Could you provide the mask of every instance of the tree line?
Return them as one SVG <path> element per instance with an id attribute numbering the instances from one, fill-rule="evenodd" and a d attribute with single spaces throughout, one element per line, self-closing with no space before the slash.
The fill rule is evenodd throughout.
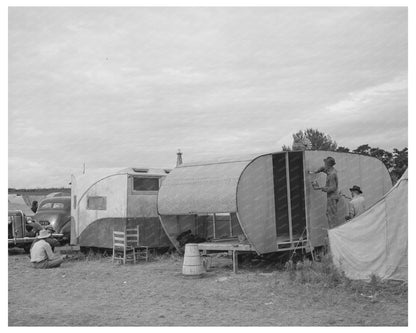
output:
<path id="1" fill-rule="evenodd" d="M 71 190 L 72 189 L 63 187 L 57 188 L 53 187 L 55 188 L 41 188 L 29 189 L 23 188 L 25 189 L 8 188 L 8 194 L 23 194 L 34 193 L 34 192 L 38 193 L 47 194 L 57 192 L 66 192 L 70 193 Z"/>
<path id="2" fill-rule="evenodd" d="M 308 129 L 299 131 L 293 134 L 293 143 L 292 147 L 284 145 L 282 146 L 282 150 L 286 151 L 295 150 L 323 150 L 341 152 L 346 152 L 376 157 L 384 163 L 390 174 L 393 184 L 397 182 L 408 167 L 408 148 L 399 149 L 395 148 L 391 152 L 377 147 L 372 147 L 367 144 L 363 144 L 352 150 L 348 147 L 338 146 L 337 142 L 329 135 L 322 132 L 316 129 L 308 128 Z"/>

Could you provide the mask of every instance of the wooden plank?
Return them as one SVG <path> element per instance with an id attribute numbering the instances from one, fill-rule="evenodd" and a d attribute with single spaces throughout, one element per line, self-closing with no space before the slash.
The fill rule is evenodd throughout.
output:
<path id="1" fill-rule="evenodd" d="M 233 267 L 233 272 L 236 274 L 238 271 L 238 258 L 237 251 L 232 251 L 232 255 Z"/>
<path id="2" fill-rule="evenodd" d="M 293 240 L 292 221 L 291 201 L 290 188 L 290 184 L 289 163 L 289 159 L 288 152 L 286 152 L 285 155 L 286 173 L 287 193 L 288 214 L 289 220 L 289 232 L 290 242 L 294 241 Z"/>
<path id="3" fill-rule="evenodd" d="M 232 251 L 236 250 L 241 251 L 253 252 L 255 251 L 253 247 L 249 244 L 231 243 L 222 243 L 220 242 L 216 243 L 212 243 L 206 242 L 204 243 L 199 243 L 198 246 L 199 250 L 218 251 Z"/>
<path id="4" fill-rule="evenodd" d="M 306 161 L 305 152 L 302 153 L 303 157 L 303 162 L 304 182 L 304 193 L 305 197 L 304 204 L 306 223 L 306 234 L 305 236 L 307 240 L 307 245 L 311 247 L 312 249 L 312 245 L 310 244 L 309 237 L 309 222 L 308 224 L 309 218 L 309 211 L 307 199 L 307 190 L 308 172 L 306 164 Z M 312 255 L 312 259 L 314 259 L 313 257 Z"/>
<path id="5" fill-rule="evenodd" d="M 216 215 L 214 212 L 213 217 L 213 237 L 215 240 L 216 236 Z"/>

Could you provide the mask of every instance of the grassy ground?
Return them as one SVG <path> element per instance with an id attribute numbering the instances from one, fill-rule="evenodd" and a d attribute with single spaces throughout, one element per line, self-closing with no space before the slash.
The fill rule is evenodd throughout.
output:
<path id="1" fill-rule="evenodd" d="M 407 326 L 407 286 L 402 284 L 382 284 L 375 280 L 371 284 L 351 283 L 339 276 L 328 275 L 327 266 L 321 264 L 317 269 L 313 267 L 289 267 L 285 270 L 272 271 L 250 266 L 243 267 L 237 275 L 231 273 L 231 261 L 225 258 L 214 258 L 212 269 L 199 279 L 184 278 L 181 274 L 182 258 L 174 256 L 155 257 L 151 262 L 125 266 L 111 263 L 109 258 L 84 258 L 64 262 L 61 268 L 46 270 L 36 270 L 31 267 L 27 254 L 9 254 L 9 326 L 158 326 L 295 326 L 394 325 Z"/>

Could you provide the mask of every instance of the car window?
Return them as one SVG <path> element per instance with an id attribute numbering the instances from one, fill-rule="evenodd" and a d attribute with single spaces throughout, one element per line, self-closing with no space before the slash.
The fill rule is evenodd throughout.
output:
<path id="1" fill-rule="evenodd" d="M 39 209 L 48 209 L 52 208 L 52 204 L 51 202 L 47 202 L 47 203 L 42 204 Z"/>
<path id="2" fill-rule="evenodd" d="M 65 203 L 61 202 L 45 202 L 47 203 L 42 203 L 39 209 L 37 210 L 50 209 L 64 209 L 65 207 Z"/>
<path id="3" fill-rule="evenodd" d="M 57 209 L 63 209 L 64 207 L 64 203 L 54 203 L 52 208 Z"/>

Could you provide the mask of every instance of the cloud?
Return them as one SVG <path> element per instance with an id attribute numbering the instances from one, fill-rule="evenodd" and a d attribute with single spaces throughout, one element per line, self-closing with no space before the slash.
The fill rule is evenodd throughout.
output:
<path id="1" fill-rule="evenodd" d="M 327 107 L 325 117 L 332 118 L 330 125 L 337 134 L 338 140 L 342 140 L 356 146 L 366 143 L 387 149 L 398 148 L 402 148 L 407 145 L 407 130 L 408 118 L 407 109 L 408 85 L 406 73 L 403 73 L 387 82 L 380 84 L 355 92 L 349 93 L 347 98 Z M 342 124 L 335 119 L 344 119 Z"/>
<path id="2" fill-rule="evenodd" d="M 9 185 L 14 187 L 66 185 L 69 174 L 81 169 L 84 162 L 91 168 L 137 166 L 171 167 L 175 164 L 177 148 L 184 150 L 184 161 L 214 158 L 220 156 L 279 150 L 283 144 L 291 144 L 291 133 L 312 126 L 328 133 L 342 145 L 352 148 L 358 144 L 367 143 L 387 148 L 407 145 L 407 13 L 405 8 L 145 8 L 39 8 L 10 8 L 9 13 Z"/>

